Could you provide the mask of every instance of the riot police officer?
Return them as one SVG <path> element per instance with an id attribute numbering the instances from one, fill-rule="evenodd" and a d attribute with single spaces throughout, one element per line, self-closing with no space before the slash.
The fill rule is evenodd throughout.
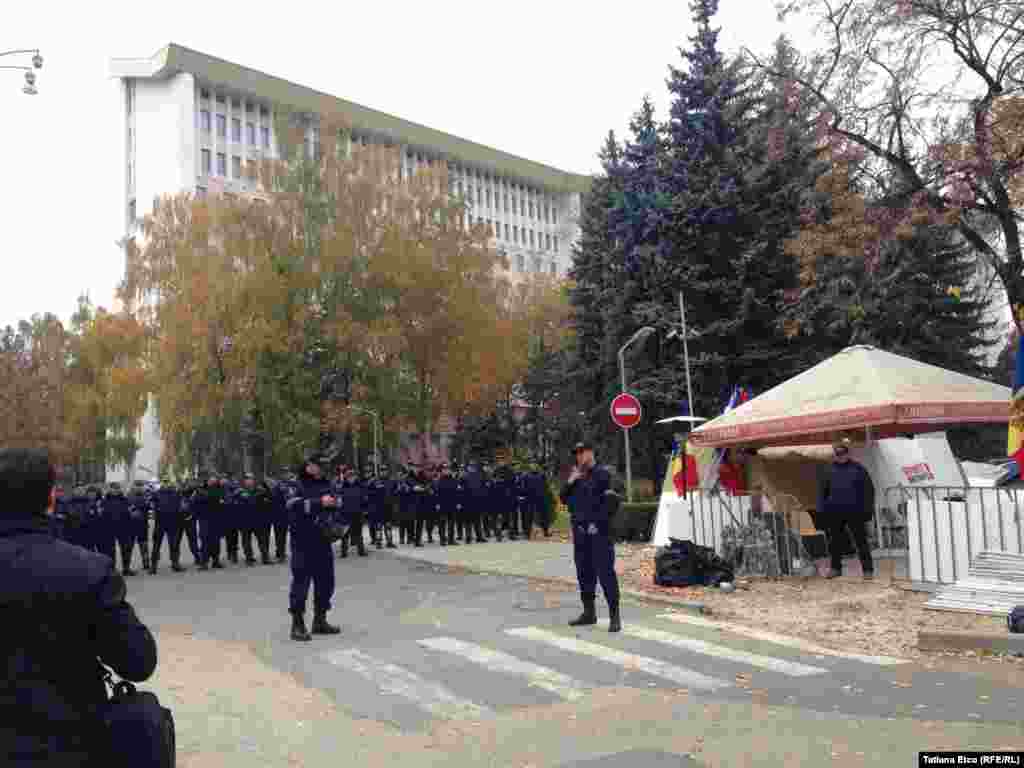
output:
<path id="1" fill-rule="evenodd" d="M 180 550 L 183 532 L 183 501 L 181 493 L 173 484 L 165 483 L 155 492 L 153 501 L 154 519 L 150 565 L 150 573 L 156 575 L 164 539 L 168 540 L 169 554 L 172 571 L 179 572 L 185 570 L 180 564 Z"/>
<path id="2" fill-rule="evenodd" d="M 583 606 L 583 611 L 579 617 L 569 622 L 570 626 L 584 626 L 596 624 L 596 586 L 599 581 L 609 607 L 609 632 L 621 631 L 618 581 L 614 568 L 614 545 L 610 530 L 610 519 L 616 496 L 611 488 L 611 477 L 607 469 L 595 462 L 593 449 L 588 443 L 578 443 L 574 449 L 575 465 L 559 496 L 569 508 L 573 530 L 574 556 Z"/>
<path id="3" fill-rule="evenodd" d="M 136 575 L 131 566 L 135 536 L 130 514 L 130 503 L 124 494 L 120 482 L 111 482 L 109 488 L 102 501 L 102 508 L 104 517 L 111 530 L 121 556 L 122 574 L 126 576 Z"/>
<path id="4" fill-rule="evenodd" d="M 334 559 L 331 542 L 325 534 L 321 524 L 324 514 L 333 514 L 339 507 L 331 484 L 323 471 L 323 460 L 317 455 L 312 455 L 306 460 L 300 476 L 298 493 L 287 502 L 290 519 L 292 581 L 289 594 L 289 611 L 292 617 L 291 638 L 297 641 L 308 641 L 312 639 L 305 623 L 305 610 L 311 583 L 314 591 L 314 620 L 311 628 L 312 634 L 338 634 L 341 628 L 328 623 L 326 616 L 330 609 L 335 587 Z"/>
<path id="5" fill-rule="evenodd" d="M 414 479 L 410 468 L 404 468 L 396 485 L 395 491 L 397 498 L 397 506 L 398 510 L 397 519 L 400 535 L 400 544 L 413 544 L 415 536 L 417 508 L 417 498 L 414 493 Z"/>
<path id="6" fill-rule="evenodd" d="M 463 476 L 463 486 L 465 539 L 466 543 L 472 543 L 474 532 L 478 543 L 487 541 L 484 529 L 484 514 L 487 506 L 486 480 L 478 463 L 472 462 Z"/>
<path id="7" fill-rule="evenodd" d="M 435 483 L 437 505 L 440 542 L 442 546 L 457 544 L 455 539 L 458 513 L 457 509 L 458 483 L 452 472 L 450 465 L 444 463 L 441 467 L 441 474 Z"/>
<path id="8" fill-rule="evenodd" d="M 341 506 L 351 523 L 351 527 L 348 536 L 342 539 L 340 557 L 347 558 L 350 545 L 356 547 L 359 555 L 363 557 L 369 556 L 365 546 L 363 530 L 365 524 L 368 501 L 366 488 L 359 480 L 355 469 L 351 467 L 345 467 L 342 481 L 336 492 L 341 500 Z"/>
<path id="9" fill-rule="evenodd" d="M 278 563 L 287 561 L 287 544 L 289 524 L 287 508 L 287 501 L 297 493 L 297 485 L 295 476 L 291 473 L 284 473 L 281 480 L 272 486 L 272 530 L 274 538 L 274 553 Z"/>
<path id="10" fill-rule="evenodd" d="M 105 555 L 114 561 L 116 549 L 116 540 L 114 528 L 103 505 L 103 493 L 100 487 L 92 485 L 87 490 L 89 520 L 88 524 L 90 549 Z"/>
<path id="11" fill-rule="evenodd" d="M 133 484 L 129 500 L 130 507 L 129 512 L 132 546 L 138 546 L 142 560 L 143 571 L 150 571 L 149 531 L 148 526 L 151 513 L 151 500 L 145 484 L 142 480 L 136 480 Z M 129 554 L 129 564 L 131 559 Z"/>
<path id="12" fill-rule="evenodd" d="M 190 509 L 198 525 L 201 554 L 199 569 L 204 571 L 210 568 L 221 569 L 221 516 L 223 512 L 223 496 L 218 479 L 210 474 L 206 479 L 205 485 L 195 490 L 190 500 Z"/>

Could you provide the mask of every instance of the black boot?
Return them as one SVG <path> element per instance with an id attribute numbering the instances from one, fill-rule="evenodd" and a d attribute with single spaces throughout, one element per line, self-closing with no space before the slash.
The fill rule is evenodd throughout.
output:
<path id="1" fill-rule="evenodd" d="M 174 562 L 171 566 L 172 572 L 183 572 L 185 569 L 178 562 Z"/>
<path id="2" fill-rule="evenodd" d="M 569 626 L 586 626 L 595 625 L 597 621 L 594 598 L 584 598 L 583 603 L 584 608 L 580 616 L 569 622 Z"/>
<path id="3" fill-rule="evenodd" d="M 158 564 L 155 558 L 150 561 L 148 570 L 151 575 L 156 575 L 157 571 Z"/>
<path id="4" fill-rule="evenodd" d="M 357 549 L 359 556 L 364 557 L 368 557 L 368 552 L 363 541 L 359 541 Z"/>
<path id="5" fill-rule="evenodd" d="M 341 545 L 340 554 L 340 558 L 348 558 L 348 550 L 349 546 L 347 541 L 343 541 Z"/>
<path id="6" fill-rule="evenodd" d="M 328 623 L 326 617 L 326 613 L 316 614 L 311 630 L 312 634 L 329 635 L 339 634 L 342 631 L 340 627 Z"/>
<path id="7" fill-rule="evenodd" d="M 291 632 L 291 639 L 297 641 L 312 641 L 311 635 L 306 628 L 304 618 L 301 614 L 293 614 L 293 618 Z"/>
<path id="8" fill-rule="evenodd" d="M 621 631 L 621 622 L 619 604 L 617 603 L 609 603 L 609 610 L 610 618 L 608 631 L 611 633 L 615 633 Z"/>

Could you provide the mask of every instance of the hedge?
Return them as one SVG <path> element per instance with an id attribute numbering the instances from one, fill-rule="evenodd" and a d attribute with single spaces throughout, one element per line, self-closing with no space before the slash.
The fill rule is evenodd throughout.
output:
<path id="1" fill-rule="evenodd" d="M 615 539 L 621 541 L 649 541 L 652 535 L 655 519 L 659 504 L 655 502 L 637 502 L 631 503 L 623 502 L 612 524 L 612 532 Z"/>

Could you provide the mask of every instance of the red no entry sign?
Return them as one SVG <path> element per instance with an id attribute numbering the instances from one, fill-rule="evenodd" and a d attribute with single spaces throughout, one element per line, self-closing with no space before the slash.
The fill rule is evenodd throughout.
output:
<path id="1" fill-rule="evenodd" d="M 611 404 L 611 416 L 613 423 L 624 429 L 629 429 L 636 426 L 641 421 L 641 405 L 637 398 L 630 394 L 626 393 L 621 393 L 614 398 Z"/>

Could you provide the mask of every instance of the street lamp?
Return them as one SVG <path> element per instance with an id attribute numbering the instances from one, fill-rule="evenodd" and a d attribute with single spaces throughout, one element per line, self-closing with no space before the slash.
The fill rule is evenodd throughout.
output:
<path id="1" fill-rule="evenodd" d="M 38 49 L 15 49 L 0 53 L 0 57 L 11 55 L 33 53 L 31 60 L 32 66 L 16 65 L 6 65 L 0 66 L 0 69 L 13 69 L 25 72 L 24 78 L 26 83 L 21 90 L 27 95 L 36 95 L 38 92 L 35 86 L 36 76 L 33 69 L 41 69 L 43 64 L 43 58 L 40 54 Z"/>
<path id="2" fill-rule="evenodd" d="M 374 447 L 374 469 L 376 474 L 379 474 L 379 450 L 378 435 L 380 428 L 379 414 L 375 411 L 355 405 L 348 405 L 347 408 L 351 410 L 369 415 L 374 419 L 373 441 Z"/>
<path id="3" fill-rule="evenodd" d="M 627 384 L 624 353 L 629 346 L 635 342 L 646 338 L 656 330 L 652 327 L 646 326 L 639 329 L 619 350 L 618 357 L 620 369 L 622 392 L 627 393 Z M 623 429 L 625 450 L 627 499 L 632 504 L 632 480 L 629 429 Z"/>

